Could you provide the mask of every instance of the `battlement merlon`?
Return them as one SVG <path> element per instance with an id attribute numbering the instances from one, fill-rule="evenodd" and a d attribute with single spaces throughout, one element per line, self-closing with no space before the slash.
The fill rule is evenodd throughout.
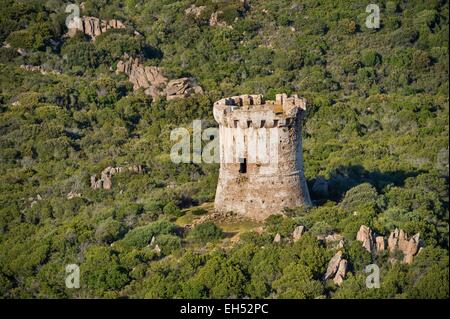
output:
<path id="1" fill-rule="evenodd" d="M 293 95 L 289 97 L 285 94 L 277 94 L 275 101 L 269 100 L 265 101 L 262 95 L 241 95 L 222 99 L 214 103 L 214 107 L 213 112 L 215 120 L 222 126 L 248 128 L 248 127 L 259 128 L 265 127 L 268 128 L 280 126 L 287 126 L 294 122 L 298 118 L 302 118 L 306 110 L 306 99 Z"/>

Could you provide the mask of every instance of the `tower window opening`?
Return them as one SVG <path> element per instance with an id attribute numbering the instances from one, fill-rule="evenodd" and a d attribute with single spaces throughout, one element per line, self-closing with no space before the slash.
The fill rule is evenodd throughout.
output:
<path id="1" fill-rule="evenodd" d="M 240 164 L 239 169 L 239 173 L 243 174 L 247 173 L 247 163 L 246 158 L 240 158 L 239 160 Z"/>

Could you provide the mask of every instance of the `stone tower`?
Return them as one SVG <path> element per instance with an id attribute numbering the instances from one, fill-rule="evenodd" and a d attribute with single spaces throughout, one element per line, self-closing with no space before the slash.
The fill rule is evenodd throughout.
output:
<path id="1" fill-rule="evenodd" d="M 284 207 L 293 207 L 301 205 L 312 205 L 304 175 L 303 166 L 301 122 L 306 110 L 306 100 L 295 95 L 289 97 L 285 94 L 277 94 L 275 101 L 265 101 L 262 95 L 242 95 L 220 100 L 215 103 L 213 111 L 215 119 L 219 124 L 220 169 L 215 201 L 215 210 L 224 213 L 231 211 L 256 220 L 262 220 L 270 215 L 282 212 Z"/>

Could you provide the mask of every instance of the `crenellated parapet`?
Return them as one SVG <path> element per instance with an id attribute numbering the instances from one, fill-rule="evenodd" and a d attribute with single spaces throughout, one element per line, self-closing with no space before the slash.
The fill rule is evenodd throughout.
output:
<path id="1" fill-rule="evenodd" d="M 306 109 L 306 99 L 293 95 L 289 97 L 285 94 L 277 94 L 275 101 L 271 100 L 265 100 L 262 95 L 243 95 L 230 97 L 217 101 L 214 105 L 213 113 L 215 119 L 220 125 L 231 128 L 270 128 L 288 126 L 293 125 L 298 119 L 302 117 Z"/>

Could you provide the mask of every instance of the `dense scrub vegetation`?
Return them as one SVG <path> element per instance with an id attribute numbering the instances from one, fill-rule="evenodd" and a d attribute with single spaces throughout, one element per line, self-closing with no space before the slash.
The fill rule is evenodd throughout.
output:
<path id="1" fill-rule="evenodd" d="M 250 297 L 255 298 L 448 298 L 448 162 L 448 2 L 444 0 L 422 1 L 379 1 L 382 25 L 378 30 L 365 28 L 366 4 L 360 1 L 323 1 L 251 0 L 247 8 L 240 1 L 86 0 L 83 15 L 121 19 L 129 28 L 108 31 L 93 42 L 82 34 L 66 39 L 65 1 L 0 0 L 0 41 L 10 44 L 0 49 L 0 295 L 5 298 L 112 297 L 172 298 L 177 297 L 202 298 Z M 260 92 L 270 99 L 278 92 L 297 93 L 310 101 L 304 128 L 305 171 L 310 189 L 318 177 L 325 178 L 330 190 L 313 192 L 314 208 L 289 210 L 288 217 L 268 218 L 264 231 L 241 234 L 239 242 L 226 249 L 220 245 L 224 233 L 211 222 L 183 233 L 174 222 L 187 209 L 213 200 L 218 173 L 217 164 L 173 164 L 169 157 L 171 129 L 180 126 L 190 127 L 193 119 L 203 119 L 205 126 L 213 126 L 212 103 L 223 96 Z M 125 75 L 114 73 L 116 61 L 125 53 L 143 58 L 146 64 L 162 66 L 169 77 L 194 76 L 206 93 L 179 100 L 151 99 L 140 91 L 134 92 Z M 412 234 L 419 232 L 425 247 L 411 265 L 389 263 L 386 256 L 372 256 L 354 239 L 361 223 L 386 236 L 397 226 Z M 346 237 L 345 253 L 351 271 L 340 288 L 321 279 L 334 252 L 315 238 L 337 231 Z M 107 166 L 142 164 L 146 169 L 144 174 L 124 173 L 113 177 L 112 190 L 90 189 L 89 178 Z M 381 267 L 381 289 L 366 289 L 364 267 L 374 261 Z M 81 289 L 65 288 L 65 265 L 78 264 L 81 269 Z M 297 243 L 273 243 L 274 235 L 289 236 L 297 225 L 305 225 L 307 232 Z M 229 27 L 209 26 L 209 16 L 218 10 Z M 40 65 L 61 74 L 30 72 L 19 67 L 23 64 Z M 207 9 L 197 17 L 184 14 L 190 4 L 205 5 Z M 149 246 L 154 237 L 161 252 Z M 69 192 L 82 195 L 68 200 Z M 18 54 L 17 48 L 27 51 L 25 55 Z"/>

